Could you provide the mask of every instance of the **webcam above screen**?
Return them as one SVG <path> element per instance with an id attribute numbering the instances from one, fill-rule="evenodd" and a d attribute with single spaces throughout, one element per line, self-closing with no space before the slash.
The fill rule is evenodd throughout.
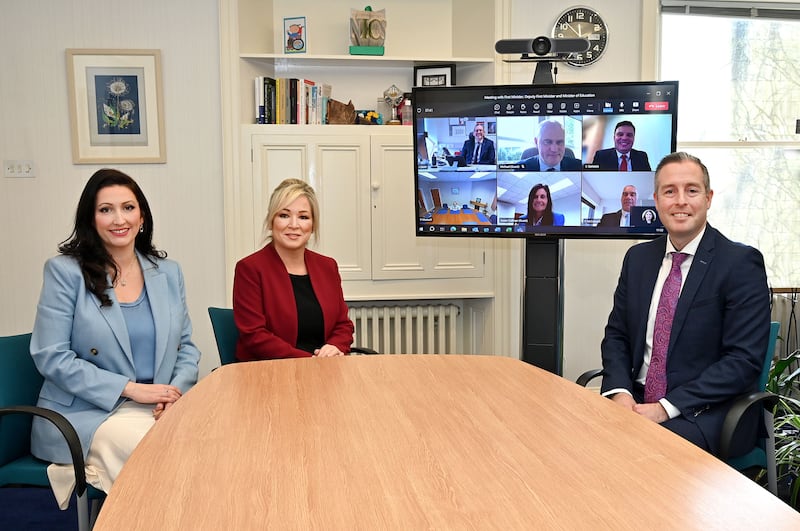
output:
<path id="1" fill-rule="evenodd" d="M 654 169 L 662 158 L 676 149 L 678 82 L 643 82 L 414 88 L 412 98 L 414 106 L 416 232 L 418 236 L 476 237 L 647 238 L 665 233 L 654 205 Z"/>

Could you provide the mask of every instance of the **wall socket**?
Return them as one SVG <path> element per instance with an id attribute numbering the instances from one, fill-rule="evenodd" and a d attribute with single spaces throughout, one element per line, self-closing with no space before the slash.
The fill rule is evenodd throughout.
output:
<path id="1" fill-rule="evenodd" d="M 29 160 L 3 160 L 4 177 L 9 178 L 31 178 L 35 176 L 35 170 L 33 161 Z"/>

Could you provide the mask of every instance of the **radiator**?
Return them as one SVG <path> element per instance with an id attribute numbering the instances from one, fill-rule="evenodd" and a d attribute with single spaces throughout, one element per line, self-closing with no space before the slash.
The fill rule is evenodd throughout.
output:
<path id="1" fill-rule="evenodd" d="M 349 308 L 349 316 L 355 327 L 354 345 L 365 347 L 387 354 L 449 354 L 457 352 L 457 332 L 460 328 L 460 308 L 454 304 L 425 304 L 421 305 L 398 305 L 380 306 L 368 305 Z"/>

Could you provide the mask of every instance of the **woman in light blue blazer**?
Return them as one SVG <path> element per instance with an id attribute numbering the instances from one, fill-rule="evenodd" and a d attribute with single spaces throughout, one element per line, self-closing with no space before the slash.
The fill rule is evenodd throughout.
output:
<path id="1" fill-rule="evenodd" d="M 44 380 L 37 405 L 60 412 L 73 424 L 79 436 L 87 466 L 87 480 L 107 492 L 127 457 L 152 424 L 197 381 L 200 353 L 191 340 L 192 329 L 185 300 L 184 283 L 180 267 L 152 245 L 153 221 L 148 202 L 134 179 L 114 169 L 101 169 L 90 178 L 79 200 L 72 235 L 59 246 L 59 255 L 45 262 L 43 283 L 31 343 L 31 355 Z M 64 464 L 72 463 L 68 448 L 52 424 L 36 418 L 32 430 L 32 453 L 43 460 Z M 58 499 L 58 465 L 48 471 Z"/>

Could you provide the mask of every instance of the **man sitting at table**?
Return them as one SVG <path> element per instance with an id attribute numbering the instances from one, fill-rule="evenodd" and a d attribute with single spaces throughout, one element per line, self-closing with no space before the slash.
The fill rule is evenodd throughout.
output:
<path id="1" fill-rule="evenodd" d="M 603 364 L 602 394 L 620 405 L 656 422 L 713 454 L 719 451 L 722 423 L 734 399 L 744 393 L 755 391 L 766 353 L 770 323 L 770 297 L 763 258 L 758 250 L 729 240 L 705 222 L 713 195 L 707 169 L 698 158 L 684 153 L 673 153 L 665 157 L 656 168 L 654 197 L 658 214 L 669 235 L 634 246 L 626 254 L 601 348 Z M 731 450 L 733 457 L 749 451 L 755 444 L 759 414 L 755 407 L 745 419 Z"/>

